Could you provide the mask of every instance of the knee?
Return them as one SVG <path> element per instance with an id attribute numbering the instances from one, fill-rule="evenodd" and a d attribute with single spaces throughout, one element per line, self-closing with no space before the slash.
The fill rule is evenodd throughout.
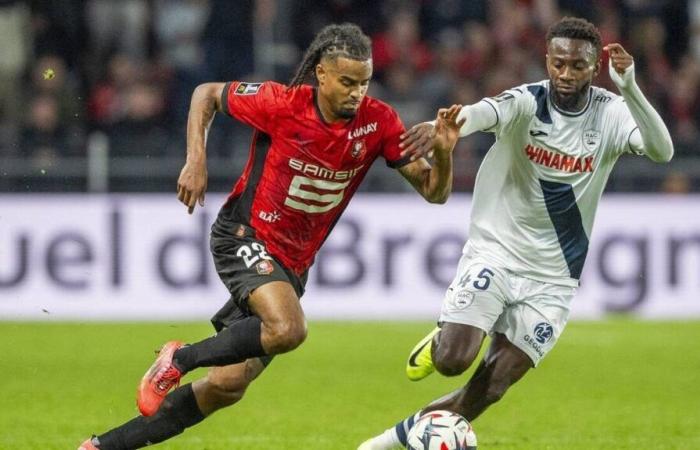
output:
<path id="1" fill-rule="evenodd" d="M 441 374 L 445 376 L 458 376 L 465 372 L 470 367 L 470 361 L 466 361 L 454 355 L 447 355 L 440 358 L 436 358 L 434 361 L 435 369 Z"/>
<path id="2" fill-rule="evenodd" d="M 233 405 L 242 399 L 250 382 L 243 377 L 234 377 L 226 378 L 210 375 L 204 380 L 204 389 L 206 392 L 205 396 L 207 400 L 207 404 L 214 410 Z"/>
<path id="3" fill-rule="evenodd" d="M 448 344 L 444 346 L 442 343 L 435 348 L 434 347 L 433 362 L 437 371 L 443 375 L 448 376 L 458 376 L 465 372 L 471 365 L 475 357 L 477 352 L 472 350 L 462 351 L 455 349 Z"/>
<path id="4" fill-rule="evenodd" d="M 270 347 L 271 353 L 283 353 L 291 351 L 300 346 L 305 340 L 307 336 L 307 328 L 305 320 L 295 321 L 289 321 L 282 322 L 266 327 L 269 339 L 267 341 Z"/>

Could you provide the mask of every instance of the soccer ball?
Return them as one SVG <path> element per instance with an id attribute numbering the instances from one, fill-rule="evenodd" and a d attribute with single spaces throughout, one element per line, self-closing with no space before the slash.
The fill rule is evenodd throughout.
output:
<path id="1" fill-rule="evenodd" d="M 449 411 L 437 410 L 428 412 L 419 418 L 410 431 L 407 438 L 407 450 L 477 450 L 477 438 L 469 422 L 460 415 Z"/>

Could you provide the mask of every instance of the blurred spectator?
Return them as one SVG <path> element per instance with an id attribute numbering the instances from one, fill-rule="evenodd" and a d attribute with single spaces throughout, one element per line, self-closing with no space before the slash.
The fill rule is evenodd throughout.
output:
<path id="1" fill-rule="evenodd" d="M 689 0 L 688 13 L 690 21 L 690 47 L 692 51 L 692 55 L 696 60 L 700 60 L 700 0 Z"/>
<path id="2" fill-rule="evenodd" d="M 89 116 L 93 124 L 99 127 L 105 127 L 117 122 L 125 115 L 126 108 L 124 99 L 125 93 L 131 86 L 144 78 L 143 68 L 139 66 L 127 54 L 115 54 L 106 65 L 107 70 L 102 79 L 94 86 L 89 94 L 88 104 Z"/>
<path id="3" fill-rule="evenodd" d="M 594 16 L 596 12 L 596 8 L 592 7 L 592 3 L 601 4 L 605 8 L 605 4 L 610 2 L 604 0 L 558 0 L 558 6 L 562 16 L 572 16 L 581 17 L 591 21 L 597 19 Z"/>
<path id="4" fill-rule="evenodd" d="M 111 143 L 110 155 L 114 157 L 127 156 L 155 157 L 164 155 L 167 150 L 168 134 L 163 122 L 164 100 L 163 93 L 158 87 L 142 82 L 138 82 L 126 88 L 123 94 L 123 100 L 124 116 L 118 121 L 106 129 Z"/>
<path id="5" fill-rule="evenodd" d="M 191 93 L 197 85 L 206 80 L 204 61 L 204 50 L 201 44 L 201 39 L 209 14 L 209 2 L 205 0 L 156 0 L 154 7 L 154 29 L 156 40 L 159 50 L 159 59 L 172 73 L 172 82 L 169 96 L 171 105 L 170 114 L 175 123 L 182 124 L 186 119 Z"/>
<path id="6" fill-rule="evenodd" d="M 254 72 L 254 57 L 253 38 L 254 34 L 253 21 L 255 6 L 255 0 L 210 0 L 210 11 L 203 35 L 203 44 L 207 69 L 207 77 L 211 80 L 223 81 L 228 80 L 240 80 Z"/>
<path id="7" fill-rule="evenodd" d="M 37 58 L 31 72 L 31 81 L 29 92 L 44 94 L 54 97 L 58 104 L 59 118 L 62 126 L 75 125 L 81 127 L 84 120 L 84 101 L 79 89 L 78 82 L 68 68 L 64 59 L 56 54 L 46 54 Z M 48 70 L 53 76 L 46 76 Z"/>
<path id="8" fill-rule="evenodd" d="M 387 68 L 384 85 L 386 89 L 383 96 L 384 100 L 393 106 L 399 114 L 404 123 L 411 125 L 420 122 L 431 119 L 434 113 L 430 105 L 422 100 L 421 95 L 421 90 L 416 72 L 412 67 L 403 65 L 397 63 Z"/>
<path id="9" fill-rule="evenodd" d="M 453 87 L 460 82 L 463 54 L 463 38 L 459 32 L 448 27 L 443 31 L 438 39 L 435 49 L 435 69 L 427 72 L 420 81 L 420 86 L 416 89 L 421 100 L 430 110 L 434 111 L 450 103 L 450 93 Z"/>
<path id="10" fill-rule="evenodd" d="M 23 105 L 21 76 L 24 71 L 29 59 L 31 41 L 29 8 L 21 1 L 5 1 L 0 2 L 0 40 L 2 47 L 0 62 L 0 154 L 7 154 L 13 146 L 11 144 L 16 140 L 20 119 L 20 111 Z"/>
<path id="11" fill-rule="evenodd" d="M 700 80 L 700 66 L 696 60 L 688 57 L 682 61 L 679 70 L 674 73 L 669 84 L 668 101 L 668 112 L 673 119 L 668 122 L 669 128 L 681 153 L 685 150 L 690 150 L 694 156 L 698 157 L 698 142 L 700 138 L 699 130 L 700 116 L 700 100 L 699 96 Z"/>
<path id="12" fill-rule="evenodd" d="M 490 3 L 489 15 L 490 29 L 495 31 L 490 32 L 491 38 L 495 40 L 497 48 L 501 51 L 508 51 L 516 47 L 526 47 L 544 48 L 543 38 L 545 34 L 533 26 L 533 20 L 531 11 L 526 3 L 514 0 L 492 0 Z"/>
<path id="13" fill-rule="evenodd" d="M 78 66 L 89 41 L 85 38 L 87 31 L 84 10 L 85 0 L 31 0 L 32 12 L 32 22 L 34 38 L 34 50 L 36 55 L 47 54 L 55 54 L 60 56 L 72 70 Z"/>
<path id="14" fill-rule="evenodd" d="M 147 55 L 147 45 L 148 27 L 150 19 L 148 4 L 146 0 L 86 0 L 86 19 L 89 29 L 94 52 L 98 62 L 103 60 L 107 54 L 116 51 L 123 53 L 137 60 L 145 60 Z"/>
<path id="15" fill-rule="evenodd" d="M 81 141 L 75 136 L 71 136 L 68 128 L 61 126 L 58 103 L 55 98 L 47 94 L 40 94 L 30 101 L 26 123 L 21 133 L 21 147 L 23 155 L 43 165 L 51 165 L 62 156 L 74 156 L 79 153 Z"/>
<path id="16" fill-rule="evenodd" d="M 276 79 L 285 83 L 300 57 L 294 49 L 306 47 L 315 33 L 329 22 L 353 21 L 374 37 L 374 78 L 369 93 L 395 105 L 407 127 L 434 117 L 437 109 L 454 103 L 469 104 L 519 84 L 546 79 L 544 34 L 551 23 L 563 15 L 583 16 L 597 24 L 604 42 L 619 42 L 635 57 L 637 79 L 668 125 L 676 148 L 676 166 L 694 168 L 700 159 L 700 0 L 239 0 L 0 0 L 0 164 L 6 155 L 26 155 L 29 161 L 53 161 L 66 155 L 85 154 L 84 134 L 98 127 L 108 133 L 113 155 L 170 157 L 185 152 L 184 124 L 193 88 L 201 82 L 212 81 Z M 239 172 L 247 158 L 251 129 L 218 114 L 209 133 L 209 154 Z M 459 142 L 455 156 L 455 190 L 471 190 L 479 160 L 493 141 L 490 134 L 476 134 Z M 650 174 L 641 167 L 626 171 L 614 171 L 610 189 L 638 189 L 640 178 L 649 186 L 663 187 L 660 173 Z M 407 187 L 378 169 L 369 173 L 366 188 L 380 190 L 402 190 Z M 609 80 L 605 55 L 602 70 L 595 83 L 617 92 Z M 687 169 L 688 189 L 700 189 L 700 171 Z M 45 70 L 52 69 L 54 76 L 44 79 Z"/>
<path id="17" fill-rule="evenodd" d="M 420 20 L 420 26 L 423 33 L 423 37 L 430 42 L 439 41 L 444 30 L 449 29 L 460 30 L 466 22 L 485 22 L 487 17 L 487 8 L 488 2 L 484 0 L 465 1 L 461 0 L 422 0 L 419 14 Z"/>
<path id="18" fill-rule="evenodd" d="M 460 65 L 459 69 L 461 74 L 471 79 L 475 79 L 481 76 L 494 61 L 496 56 L 495 42 L 490 36 L 490 32 L 487 26 L 481 23 L 473 22 L 467 22 L 464 26 L 464 31 L 466 47 L 460 61 Z"/>
<path id="19" fill-rule="evenodd" d="M 672 194 L 688 194 L 691 190 L 691 181 L 687 174 L 683 172 L 674 171 L 667 174 L 662 183 L 660 189 L 661 193 Z"/>
<path id="20" fill-rule="evenodd" d="M 418 17 L 414 12 L 408 9 L 402 9 L 391 15 L 386 31 L 373 36 L 373 59 L 375 74 L 379 79 L 383 78 L 385 72 L 389 70 L 392 66 L 401 65 L 419 74 L 428 70 L 432 61 L 432 56 L 428 45 L 421 40 L 420 31 L 418 25 Z"/>
<path id="21" fill-rule="evenodd" d="M 365 33 L 371 36 L 380 31 L 383 24 L 383 18 L 385 14 L 390 14 L 388 3 L 374 0 L 292 0 L 291 14 L 290 19 L 293 25 L 292 38 L 297 47 L 302 49 L 307 48 L 318 31 L 326 25 L 330 23 L 352 22 L 361 27 Z"/>
<path id="22" fill-rule="evenodd" d="M 663 99 L 665 92 L 668 88 L 668 81 L 672 76 L 672 69 L 671 64 L 664 50 L 666 38 L 666 32 L 662 22 L 657 17 L 642 18 L 634 24 L 631 30 L 630 46 L 628 50 L 635 58 L 635 66 L 641 71 L 644 82 L 645 94 L 654 101 L 658 102 Z"/>

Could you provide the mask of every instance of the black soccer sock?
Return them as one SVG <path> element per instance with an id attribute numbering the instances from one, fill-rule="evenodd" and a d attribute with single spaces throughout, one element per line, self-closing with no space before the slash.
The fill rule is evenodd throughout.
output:
<path id="1" fill-rule="evenodd" d="M 129 450 L 143 447 L 164 441 L 183 432 L 187 428 L 201 422 L 205 417 L 199 409 L 191 384 L 186 384 L 167 395 L 157 413 L 150 417 L 139 416 L 120 426 L 98 437 L 97 443 L 99 450 Z"/>
<path id="2" fill-rule="evenodd" d="M 184 373 L 200 367 L 223 366 L 242 362 L 251 357 L 260 357 L 266 355 L 261 342 L 261 320 L 255 316 L 251 316 L 235 323 L 229 327 L 222 330 L 215 336 L 181 348 L 176 351 L 173 356 L 173 363 Z"/>

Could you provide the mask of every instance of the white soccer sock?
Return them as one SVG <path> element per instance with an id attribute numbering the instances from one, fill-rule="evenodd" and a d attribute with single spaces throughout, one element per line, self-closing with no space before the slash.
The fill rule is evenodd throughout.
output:
<path id="1" fill-rule="evenodd" d="M 381 435 L 377 437 L 377 443 L 380 447 L 377 448 L 377 450 L 392 450 L 396 448 L 403 448 L 402 444 L 400 443 L 396 432 L 394 426 L 384 431 Z"/>
<path id="2" fill-rule="evenodd" d="M 413 426 L 420 417 L 420 411 L 419 411 L 411 416 L 406 417 L 405 419 L 395 425 L 384 432 L 385 434 L 390 432 L 394 439 L 395 445 L 405 446 L 407 437 L 408 439 L 408 434 Z M 397 448 L 403 448 L 402 446 Z"/>
<path id="3" fill-rule="evenodd" d="M 393 450 L 404 449 L 404 446 L 400 443 L 398 438 L 394 429 L 391 428 L 386 430 L 381 434 L 372 438 L 361 445 L 358 450 Z"/>

